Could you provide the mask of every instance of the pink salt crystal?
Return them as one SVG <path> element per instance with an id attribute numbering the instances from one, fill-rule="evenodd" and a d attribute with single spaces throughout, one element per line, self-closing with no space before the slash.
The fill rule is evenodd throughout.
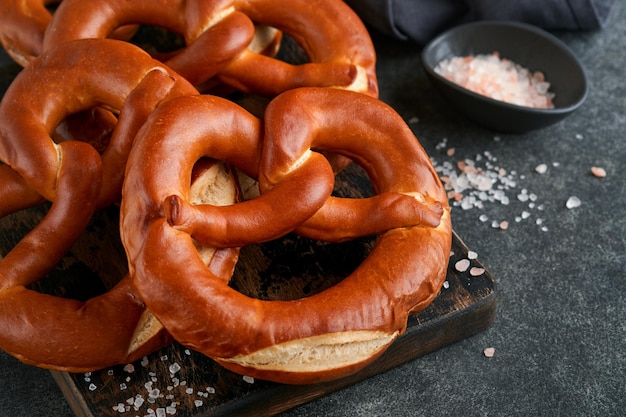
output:
<path id="1" fill-rule="evenodd" d="M 459 272 L 466 272 L 470 265 L 470 261 L 467 259 L 461 259 L 455 263 L 455 269 Z"/>
<path id="2" fill-rule="evenodd" d="M 596 177 L 601 178 L 607 177 L 606 176 L 606 170 L 600 167 L 593 166 L 591 169 L 592 174 Z"/>
<path id="3" fill-rule="evenodd" d="M 480 276 L 481 275 L 485 273 L 485 269 L 480 267 L 472 267 L 470 270 L 470 275 L 474 277 Z"/>
<path id="4" fill-rule="evenodd" d="M 494 356 L 495 352 L 495 348 L 491 347 L 487 347 L 489 348 L 485 348 L 483 352 L 485 357 L 486 357 L 490 358 Z"/>
<path id="5" fill-rule="evenodd" d="M 491 54 L 479 54 L 474 56 L 456 57 L 441 61 L 435 68 L 435 72 L 452 82 L 478 94 L 497 100 L 521 106 L 537 108 L 553 108 L 552 99 L 555 95 L 549 92 L 550 83 L 546 82 L 543 73 L 539 72 L 534 73 L 510 60 L 501 57 L 495 52 Z"/>

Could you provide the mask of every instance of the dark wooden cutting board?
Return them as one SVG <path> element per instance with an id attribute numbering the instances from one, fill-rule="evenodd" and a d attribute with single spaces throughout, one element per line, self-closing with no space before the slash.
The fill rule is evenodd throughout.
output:
<path id="1" fill-rule="evenodd" d="M 493 278 L 488 271 L 476 276 L 459 272 L 453 267 L 457 260 L 468 259 L 468 248 L 455 234 L 447 280 L 439 295 L 427 309 L 410 317 L 406 333 L 400 337 L 382 357 L 355 375 L 336 381 L 315 385 L 291 386 L 246 378 L 227 371 L 206 357 L 176 344 L 167 347 L 129 366 L 122 365 L 86 374 L 52 373 L 75 414 L 80 417 L 100 417 L 126 415 L 182 416 L 273 415 L 390 369 L 483 330 L 491 324 L 495 316 L 497 298 Z M 349 275 L 367 255 L 374 242 L 374 238 L 364 238 L 344 243 L 329 243 L 314 241 L 294 235 L 289 235 L 277 241 L 243 248 L 231 285 L 244 293 L 261 298 L 292 298 L 317 292 Z M 113 207 L 97 214 L 87 229 L 58 268 L 36 285 L 43 291 L 83 299 L 112 286 L 127 270 L 119 238 L 117 209 Z M 0 220 L 0 230 L 2 255 L 44 215 L 46 206 L 13 214 Z M 361 169 L 353 164 L 337 177 L 335 194 L 358 197 L 370 194 L 369 181 Z M 483 267 L 477 259 L 472 259 L 472 266 Z"/>

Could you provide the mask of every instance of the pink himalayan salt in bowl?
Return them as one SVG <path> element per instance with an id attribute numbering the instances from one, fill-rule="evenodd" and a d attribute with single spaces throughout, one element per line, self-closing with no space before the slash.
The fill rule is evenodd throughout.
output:
<path id="1" fill-rule="evenodd" d="M 482 125 L 500 132 L 521 133 L 546 127 L 558 122 L 572 113 L 584 102 L 587 94 L 587 81 L 582 65 L 564 43 L 552 35 L 534 26 L 516 22 L 483 21 L 458 26 L 442 34 L 428 44 L 422 52 L 422 63 L 428 76 L 440 92 L 459 110 L 469 118 Z"/>

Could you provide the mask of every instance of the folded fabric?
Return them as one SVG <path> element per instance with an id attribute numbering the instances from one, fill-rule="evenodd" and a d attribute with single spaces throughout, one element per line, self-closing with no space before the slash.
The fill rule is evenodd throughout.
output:
<path id="1" fill-rule="evenodd" d="M 404 40 L 411 40 L 423 45 L 439 33 L 453 26 L 467 22 L 481 20 L 509 20 L 529 23 L 548 30 L 589 30 L 602 28 L 605 24 L 616 0 L 523 0 L 507 1 L 485 0 L 345 0 L 366 23 L 385 34 Z"/>

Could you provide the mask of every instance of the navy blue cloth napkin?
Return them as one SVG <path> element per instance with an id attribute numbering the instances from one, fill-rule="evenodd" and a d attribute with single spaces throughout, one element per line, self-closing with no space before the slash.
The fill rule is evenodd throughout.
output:
<path id="1" fill-rule="evenodd" d="M 366 24 L 386 34 L 402 40 L 408 40 L 424 44 L 441 32 L 453 26 L 463 23 L 480 20 L 510 20 L 528 23 L 549 30 L 590 30 L 602 28 L 609 16 L 615 0 L 345 0 Z"/>

